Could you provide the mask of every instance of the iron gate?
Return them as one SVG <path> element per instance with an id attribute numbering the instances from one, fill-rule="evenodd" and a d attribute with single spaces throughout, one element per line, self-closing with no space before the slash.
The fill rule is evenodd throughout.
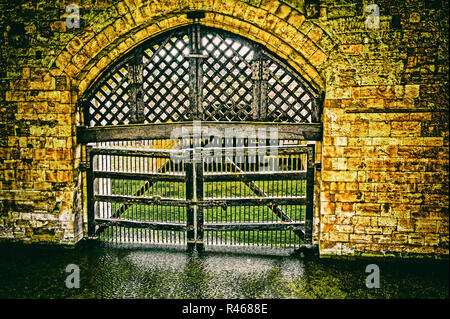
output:
<path id="1" fill-rule="evenodd" d="M 148 147 L 93 147 L 89 149 L 88 186 L 88 234 L 102 241 L 120 243 L 141 243 L 179 245 L 204 247 L 223 246 L 254 246 L 294 248 L 312 244 L 314 180 L 314 145 L 297 146 L 251 146 L 224 148 L 155 149 Z"/>

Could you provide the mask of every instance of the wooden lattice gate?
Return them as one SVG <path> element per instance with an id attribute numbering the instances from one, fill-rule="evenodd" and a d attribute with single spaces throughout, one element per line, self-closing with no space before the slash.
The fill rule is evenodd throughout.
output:
<path id="1" fill-rule="evenodd" d="M 80 113 L 86 126 L 77 126 L 77 140 L 85 146 L 83 165 L 86 169 L 89 235 L 105 241 L 169 244 L 200 244 L 206 247 L 214 245 L 251 245 L 296 247 L 311 243 L 313 206 L 314 147 L 305 142 L 320 142 L 322 138 L 321 113 L 321 95 L 308 84 L 293 68 L 259 44 L 225 31 L 203 26 L 198 23 L 201 14 L 194 16 L 193 24 L 161 34 L 137 47 L 113 64 L 89 89 L 79 100 Z M 212 162 L 207 145 L 211 139 L 221 140 L 217 147 L 228 155 L 221 155 Z M 173 142 L 180 138 L 174 132 L 182 130 L 192 140 L 186 145 Z M 234 132 L 231 140 L 245 142 L 239 146 L 226 144 L 228 130 Z M 173 141 L 164 149 L 155 148 L 155 141 Z M 274 130 L 277 136 L 275 143 L 262 141 Z M 226 152 L 227 147 L 242 151 L 237 157 Z M 295 146 L 285 147 L 283 141 L 295 141 Z M 248 143 L 252 138 L 258 139 L 260 144 Z M 183 161 L 173 160 L 180 155 Z M 266 167 L 271 160 L 271 170 Z M 277 150 L 276 156 L 270 152 Z"/>
<path id="2" fill-rule="evenodd" d="M 252 146 L 228 148 L 194 148 L 174 150 L 128 147 L 95 147 L 89 149 L 88 189 L 89 211 L 89 234 L 103 241 L 118 243 L 131 243 L 163 245 L 196 245 L 201 247 L 224 246 L 250 246 L 296 248 L 312 244 L 312 237 L 314 170 L 314 145 L 299 146 Z"/>

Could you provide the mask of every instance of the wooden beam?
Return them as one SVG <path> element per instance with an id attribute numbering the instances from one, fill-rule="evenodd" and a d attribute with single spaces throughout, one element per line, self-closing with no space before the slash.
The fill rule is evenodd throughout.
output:
<path id="1" fill-rule="evenodd" d="M 77 127 L 77 136 L 78 142 L 84 144 L 93 142 L 134 140 L 149 139 L 169 139 L 175 136 L 180 137 L 182 131 L 191 136 L 193 135 L 193 128 L 197 122 L 188 121 L 190 122 L 166 123 L 138 124 L 107 126 L 99 126 L 90 128 L 84 127 Z M 234 129 L 238 136 L 235 137 L 247 137 L 250 131 L 258 133 L 258 129 L 266 130 L 266 137 L 270 138 L 269 134 L 271 129 L 278 130 L 278 139 L 309 140 L 314 140 L 318 141 L 322 140 L 322 124 L 278 123 L 254 122 L 214 122 L 206 121 L 204 122 L 198 122 L 201 127 L 202 136 L 207 136 L 214 135 L 218 133 L 225 137 L 225 130 Z M 177 134 L 172 132 L 179 132 Z"/>

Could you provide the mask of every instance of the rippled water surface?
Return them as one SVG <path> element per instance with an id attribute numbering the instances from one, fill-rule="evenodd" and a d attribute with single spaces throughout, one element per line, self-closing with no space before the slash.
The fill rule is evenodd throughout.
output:
<path id="1" fill-rule="evenodd" d="M 380 260 L 366 259 L 352 260 L 311 258 L 222 253 L 189 254 L 181 251 L 146 249 L 107 248 L 89 245 L 72 249 L 57 247 L 0 244 L 0 298 L 449 298 L 449 261 L 411 260 Z M 365 285 L 365 267 L 372 262 L 379 266 L 381 274 L 381 287 L 377 289 L 368 289 Z M 66 274 L 65 269 L 68 264 L 77 264 L 80 268 L 80 289 L 67 289 L 65 285 Z"/>

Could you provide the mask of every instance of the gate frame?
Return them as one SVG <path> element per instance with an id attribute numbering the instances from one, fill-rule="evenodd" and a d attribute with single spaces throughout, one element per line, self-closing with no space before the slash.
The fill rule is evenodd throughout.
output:
<path id="1" fill-rule="evenodd" d="M 204 233 L 206 231 L 215 229 L 214 224 L 205 224 L 204 219 L 204 207 L 218 206 L 223 205 L 224 200 L 211 199 L 205 200 L 203 196 L 204 192 L 204 184 L 207 180 L 204 176 L 203 160 L 204 156 L 200 156 L 200 164 L 194 160 L 194 154 L 199 151 L 197 146 L 193 148 L 177 150 L 177 152 L 189 152 L 189 160 L 183 163 L 185 171 L 185 176 L 184 176 L 186 191 L 185 205 L 186 209 L 186 225 L 180 224 L 171 230 L 186 231 L 186 244 L 188 251 L 192 251 L 195 246 L 198 251 L 203 251 L 205 246 Z M 306 195 L 305 199 L 306 205 L 305 217 L 303 235 L 302 239 L 304 243 L 300 246 L 299 251 L 303 248 L 317 248 L 313 241 L 314 209 L 314 183 L 316 167 L 315 162 L 315 145 L 311 144 L 306 145 L 278 146 L 269 146 L 272 148 L 283 149 L 292 149 L 294 154 L 307 153 L 306 170 Z M 95 210 L 94 168 L 93 161 L 95 155 L 114 153 L 114 149 L 101 149 L 88 146 L 86 150 L 88 162 L 83 165 L 86 171 L 87 183 L 88 239 L 97 239 L 97 224 L 104 225 L 96 221 Z M 294 230 L 297 228 L 292 224 L 303 224 L 303 222 L 271 223 L 262 226 L 249 222 L 244 225 L 238 226 L 247 226 L 251 228 L 250 230 L 264 230 L 268 231 L 267 225 L 277 225 L 276 229 L 283 230 Z M 141 151 L 156 154 L 161 154 L 170 152 L 169 150 L 153 149 L 150 149 Z M 126 221 L 126 223 L 133 222 L 137 227 L 141 224 L 153 224 L 152 229 L 159 229 L 155 223 Z M 166 230 L 171 227 L 170 223 L 159 222 L 163 227 L 159 230 Z M 200 153 L 204 150 L 211 151 L 211 148 L 200 148 Z M 296 150 L 303 149 L 308 150 L 305 152 L 296 152 Z M 154 198 L 148 198 L 148 202 L 154 202 Z M 119 221 L 112 221 L 110 224 L 116 225 Z M 127 149 L 119 150 L 126 155 Z M 242 231 L 249 230 L 242 227 Z M 241 199 L 245 202 L 245 197 Z M 278 206 L 275 202 L 274 206 Z"/>
<path id="2" fill-rule="evenodd" d="M 193 121 L 187 121 L 183 122 L 142 124 L 136 124 L 94 127 L 82 126 L 76 126 L 77 141 L 84 146 L 88 143 L 92 142 L 111 141 L 126 141 L 142 139 L 163 139 L 170 138 L 169 133 L 173 130 L 180 127 L 189 128 L 193 127 Z M 324 92 L 320 92 L 316 87 L 311 87 L 315 92 L 313 102 L 315 106 L 314 110 L 321 112 L 314 115 L 315 119 L 320 123 L 312 123 L 258 122 L 246 122 L 242 121 L 236 122 L 201 122 L 207 125 L 202 125 L 202 130 L 212 128 L 222 130 L 230 126 L 242 128 L 278 128 L 280 139 L 290 139 L 322 142 L 323 138 L 323 130 L 320 121 L 321 113 L 324 97 Z M 272 54 L 263 43 L 256 44 L 265 48 L 270 55 L 280 61 L 291 70 L 291 66 Z M 309 177 L 312 181 L 312 190 L 309 190 L 307 196 L 311 195 L 314 196 L 315 179 L 314 172 Z M 78 103 L 85 111 L 86 96 L 79 97 Z M 82 162 L 80 166 L 80 170 L 87 170 L 87 178 L 89 175 L 88 163 Z M 199 28 L 200 24 L 197 18 L 197 21 L 193 20 L 193 24 L 188 24 L 192 29 Z M 90 89 L 100 82 L 95 81 L 88 90 L 83 90 L 85 95 Z M 89 117 L 84 113 L 82 116 L 86 125 Z M 86 184 L 86 189 L 89 193 L 93 185 Z M 294 68 L 293 70 L 303 79 L 304 74 L 300 73 Z M 310 87 L 309 81 L 302 81 L 303 85 Z M 86 151 L 86 161 L 89 160 L 88 149 L 84 147 Z M 314 202 L 312 202 L 312 214 L 312 218 L 314 215 Z M 87 199 L 89 210 L 90 204 L 90 195 Z M 313 222 L 311 219 L 311 224 L 306 226 L 313 228 Z M 192 103 L 193 107 L 198 106 L 199 103 Z M 244 35 L 238 35 L 249 41 Z M 88 215 L 88 222 L 93 218 Z M 202 24 L 201 27 L 211 28 Z M 199 56 L 190 59 L 202 58 Z M 317 169 L 321 167 L 320 162 Z M 223 31 L 219 27 L 218 30 Z"/>

